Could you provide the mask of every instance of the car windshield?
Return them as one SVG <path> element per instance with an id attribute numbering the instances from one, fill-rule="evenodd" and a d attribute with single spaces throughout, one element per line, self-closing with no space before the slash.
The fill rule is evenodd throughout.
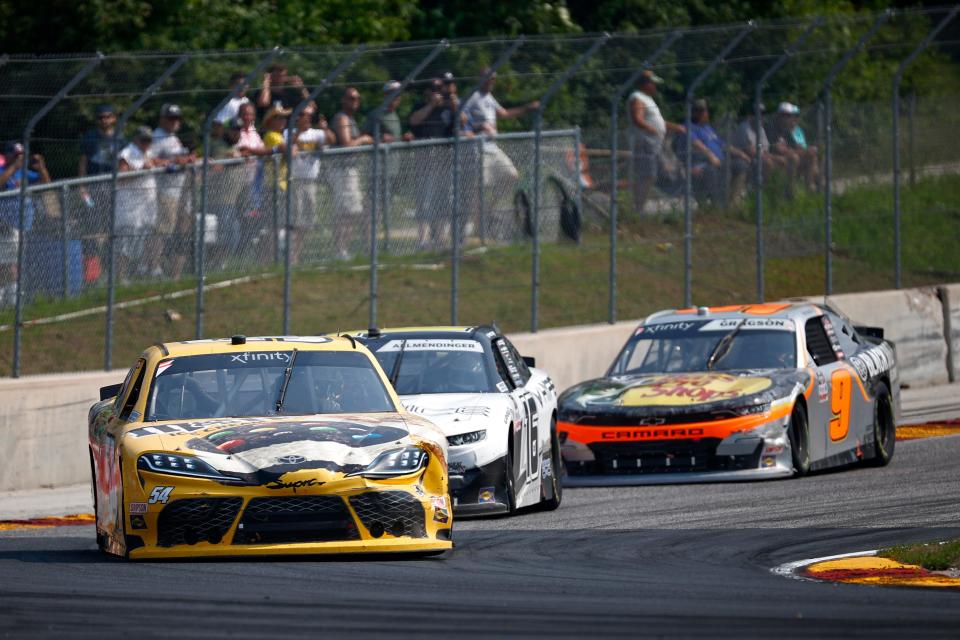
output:
<path id="1" fill-rule="evenodd" d="M 475 339 L 407 338 L 387 338 L 366 342 L 393 383 L 398 394 L 403 395 L 446 393 L 478 393 L 495 391 L 494 381 L 487 365 L 488 359 L 482 344 Z"/>
<path id="2" fill-rule="evenodd" d="M 257 351 L 170 358 L 159 362 L 152 385 L 145 419 L 149 421 L 163 420 L 298 414 L 354 413 L 391 412 L 396 410 L 387 389 L 371 361 L 362 352 L 286 351 Z M 285 371 L 295 355 L 279 413 L 277 407 L 286 378 Z"/>
<path id="3" fill-rule="evenodd" d="M 792 320 L 772 319 L 733 319 L 673 322 L 647 325 L 639 327 L 612 365 L 610 375 L 620 375 L 641 373 L 692 372 L 711 370 L 724 371 L 748 369 L 796 368 L 796 347 Z"/>

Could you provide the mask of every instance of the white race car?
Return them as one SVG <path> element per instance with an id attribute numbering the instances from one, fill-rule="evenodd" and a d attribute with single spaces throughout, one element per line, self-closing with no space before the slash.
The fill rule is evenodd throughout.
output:
<path id="1" fill-rule="evenodd" d="M 428 418 L 446 434 L 449 446 L 449 485 L 455 513 L 463 515 L 513 513 L 516 509 L 535 505 L 554 510 L 561 503 L 563 467 L 556 427 L 557 397 L 555 386 L 545 371 L 534 368 L 533 358 L 523 358 L 495 325 L 471 327 L 435 327 L 376 330 L 354 334 L 374 353 L 408 410 Z"/>

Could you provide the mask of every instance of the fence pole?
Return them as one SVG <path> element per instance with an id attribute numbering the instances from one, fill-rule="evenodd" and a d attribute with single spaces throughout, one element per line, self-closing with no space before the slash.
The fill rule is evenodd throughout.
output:
<path id="1" fill-rule="evenodd" d="M 843 69 L 890 16 L 889 10 L 877 16 L 869 30 L 864 33 L 853 46 L 846 50 L 841 59 L 837 61 L 829 71 L 821 90 L 823 95 L 825 127 L 824 179 L 825 273 L 825 295 L 832 295 L 833 291 L 832 254 L 832 87 L 836 78 Z"/>
<path id="2" fill-rule="evenodd" d="M 693 97 L 697 89 L 714 71 L 751 31 L 755 29 L 755 24 L 751 21 L 746 24 L 724 47 L 721 51 L 711 62 L 704 71 L 699 74 L 687 88 L 685 99 L 685 127 L 687 132 L 685 136 L 685 153 L 684 228 L 684 307 L 692 307 L 692 212 L 691 208 L 692 190 L 692 144 L 690 132 L 692 124 L 692 107 Z"/>
<path id="3" fill-rule="evenodd" d="M 273 261 L 274 265 L 279 264 L 280 260 L 279 214 L 280 182 L 280 157 L 277 153 L 270 156 L 270 161 L 273 166 L 271 190 L 271 204 L 273 224 L 272 232 L 273 246 Z"/>
<path id="4" fill-rule="evenodd" d="M 58 191 L 58 197 L 61 214 L 61 225 L 62 245 L 61 249 L 62 253 L 61 257 L 62 261 L 62 298 L 67 299 L 69 290 L 69 248 L 68 225 L 67 215 L 68 187 L 64 184 Z M 82 271 L 81 273 L 81 282 L 82 280 Z"/>
<path id="5" fill-rule="evenodd" d="M 539 223 L 542 123 L 544 112 L 551 99 L 560 89 L 596 52 L 610 40 L 610 35 L 605 33 L 593 42 L 590 47 L 549 86 L 539 99 L 539 105 L 534 115 L 534 165 L 532 218 L 533 236 L 533 244 L 531 294 L 531 332 L 537 332 L 539 321 L 538 315 L 539 299 L 540 271 L 540 234 Z"/>
<path id="6" fill-rule="evenodd" d="M 244 92 L 256 76 L 276 57 L 282 53 L 282 48 L 275 47 L 248 73 L 240 87 L 232 89 L 207 116 L 204 122 L 202 131 L 203 151 L 201 170 L 200 210 L 199 223 L 200 227 L 199 234 L 202 239 L 205 235 L 208 194 L 208 179 L 210 136 L 210 132 L 214 120 L 227 103 L 240 91 Z M 196 315 L 195 338 L 200 339 L 203 334 L 204 309 L 205 261 L 205 247 L 202 241 L 198 248 L 197 254 L 198 258 L 196 301 Z"/>
<path id="7" fill-rule="evenodd" d="M 461 218 L 460 163 L 461 117 L 467 103 L 478 90 L 489 81 L 500 67 L 507 62 L 525 41 L 525 36 L 520 36 L 509 46 L 464 97 L 460 102 L 454 115 L 453 130 L 452 191 L 452 207 L 451 230 L 452 237 L 450 321 L 452 325 L 458 325 L 459 283 L 460 254 L 462 241 L 460 223 Z M 478 225 L 481 238 L 485 238 L 484 220 L 481 200 L 480 218 Z M 480 145 L 479 161 L 482 167 L 482 142 Z M 480 189 L 482 190 L 482 176 Z"/>
<path id="8" fill-rule="evenodd" d="M 824 22 L 823 17 L 818 16 L 807 27 L 785 50 L 772 66 L 767 69 L 755 86 L 754 109 L 755 125 L 756 129 L 754 179 L 754 184 L 756 215 L 756 263 L 757 303 L 763 303 L 765 298 L 763 212 L 763 177 L 761 155 L 761 140 L 760 131 L 762 119 L 762 109 L 763 89 L 770 77 L 780 70 L 812 33 L 817 28 Z"/>
<path id="9" fill-rule="evenodd" d="M 330 86 L 334 80 L 353 64 L 366 49 L 366 44 L 361 44 L 353 50 L 349 56 L 338 64 L 308 95 L 299 102 L 293 110 L 288 121 L 285 155 L 287 170 L 287 187 L 285 199 L 285 231 L 287 240 L 284 255 L 283 316 L 282 334 L 290 335 L 291 260 L 291 244 L 292 194 L 294 181 L 293 170 L 293 148 L 298 136 L 301 132 L 297 129 L 297 122 L 302 111 Z"/>
<path id="10" fill-rule="evenodd" d="M 104 370 L 109 371 L 112 367 L 112 343 L 114 323 L 115 289 L 116 280 L 115 251 L 117 200 L 117 191 L 119 167 L 120 139 L 128 121 L 162 86 L 165 81 L 193 55 L 185 54 L 178 58 L 123 112 L 115 125 L 112 141 L 111 182 L 111 196 L 108 247 L 108 296 L 106 308 L 106 317 L 104 359 Z"/>
<path id="11" fill-rule="evenodd" d="M 916 93 L 911 90 L 908 103 L 908 151 L 909 173 L 909 179 L 911 188 L 915 186 L 916 178 L 914 147 L 914 127 L 916 107 Z"/>
<path id="12" fill-rule="evenodd" d="M 21 350 L 23 315 L 23 295 L 24 277 L 26 206 L 27 190 L 29 185 L 30 141 L 35 126 L 60 102 L 68 95 L 70 91 L 101 63 L 105 56 L 99 52 L 77 73 L 39 110 L 31 117 L 23 131 L 23 164 L 18 201 L 18 237 L 14 334 L 12 377 L 17 378 L 21 372 Z"/>
<path id="13" fill-rule="evenodd" d="M 378 288 L 377 265 L 378 252 L 377 239 L 378 212 L 380 203 L 380 151 L 381 117 L 389 104 L 418 76 L 420 72 L 442 52 L 449 44 L 446 39 L 442 39 L 419 63 L 400 83 L 399 87 L 390 92 L 369 116 L 373 122 L 373 141 L 372 176 L 373 192 L 371 212 L 370 241 L 370 280 L 369 327 L 375 327 L 377 319 Z"/>
<path id="14" fill-rule="evenodd" d="M 654 64 L 685 32 L 681 29 L 677 29 L 669 33 L 653 53 L 645 59 L 626 81 L 621 84 L 614 96 L 611 105 L 611 144 L 610 221 L 610 233 L 608 322 L 612 324 L 616 322 L 616 299 L 617 295 L 616 284 L 618 212 L 618 147 L 619 133 L 618 116 L 624 94 L 632 87 L 643 72 Z M 632 158 L 633 151 L 631 147 L 630 153 Z"/>
<path id="15" fill-rule="evenodd" d="M 960 5 L 956 5 L 924 38 L 918 45 L 899 65 L 894 75 L 892 93 L 893 177 L 894 240 L 895 264 L 895 289 L 902 289 L 902 247 L 901 224 L 900 151 L 899 139 L 900 99 L 899 93 L 903 75 L 907 67 L 930 45 L 933 40 L 948 23 L 952 21 L 960 10 Z M 912 107 L 911 109 L 910 132 L 910 139 L 912 144 Z M 911 143 L 911 180 L 913 175 L 912 148 Z M 915 95 L 911 92 L 911 107 Z"/>

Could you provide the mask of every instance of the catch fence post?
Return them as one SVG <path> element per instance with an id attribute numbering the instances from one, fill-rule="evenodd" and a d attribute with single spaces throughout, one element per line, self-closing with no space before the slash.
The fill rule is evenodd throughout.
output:
<path id="1" fill-rule="evenodd" d="M 61 237 L 62 243 L 61 250 L 62 284 L 61 282 L 62 294 L 62 298 L 67 299 L 69 291 L 69 248 L 68 225 L 68 211 L 67 207 L 68 199 L 68 189 L 67 185 L 63 185 L 58 191 L 58 202 L 60 207 L 61 217 Z"/>

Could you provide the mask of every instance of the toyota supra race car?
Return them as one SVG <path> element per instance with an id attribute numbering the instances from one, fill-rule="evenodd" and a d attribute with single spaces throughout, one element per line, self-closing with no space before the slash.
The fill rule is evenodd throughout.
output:
<path id="1" fill-rule="evenodd" d="M 853 326 L 849 320 L 828 307 L 807 303 L 788 303 L 688 309 L 655 313 L 636 329 L 603 378 L 584 382 L 565 391 L 559 399 L 558 429 L 570 485 L 637 484 L 787 477 L 861 461 L 885 466 L 894 454 L 896 421 L 899 416 L 899 383 L 893 344 L 883 339 L 882 329 Z"/>
<path id="2" fill-rule="evenodd" d="M 514 346 L 495 326 L 461 327 L 438 327 L 376 330 L 358 334 L 358 339 L 370 348 L 391 380 L 406 409 L 434 422 L 445 433 L 449 448 L 450 491 L 455 513 L 466 515 L 513 513 L 517 508 L 538 505 L 550 510 L 558 507 L 562 498 L 561 463 L 556 427 L 556 389 L 546 372 L 534 367 L 533 359 L 521 357 Z"/>
<path id="3" fill-rule="evenodd" d="M 374 552 L 441 552 L 452 547 L 445 436 L 429 421 L 404 410 L 383 372 L 369 351 L 350 337 L 234 338 L 158 344 L 141 353 L 122 384 L 105 387 L 89 414 L 89 439 L 98 547 L 107 553 L 132 558 Z"/>

